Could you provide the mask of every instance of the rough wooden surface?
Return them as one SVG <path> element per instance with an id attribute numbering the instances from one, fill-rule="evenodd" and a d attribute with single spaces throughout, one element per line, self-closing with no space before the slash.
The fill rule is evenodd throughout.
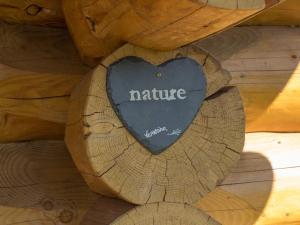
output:
<path id="1" fill-rule="evenodd" d="M 66 149 L 62 141 L 40 141 L 15 144 L 2 144 L 0 148 L 0 225 L 62 225 L 66 224 L 77 225 L 101 225 L 105 214 L 110 215 L 115 218 L 132 207 L 119 200 L 109 199 L 93 194 L 82 179 Z M 300 134 L 260 133 L 246 134 L 246 144 L 240 160 L 234 170 L 220 186 L 195 205 L 224 225 L 243 225 L 298 224 L 300 220 L 299 154 Z M 106 206 L 114 204 L 115 200 L 118 206 L 122 205 L 121 209 Z M 61 222 L 70 220 L 69 223 Z M 86 223 L 80 224 L 81 221 Z"/>
<path id="2" fill-rule="evenodd" d="M 38 141 L 34 142 L 28 142 L 8 144 L 0 144 L 0 224 L 3 225 L 62 225 L 66 224 L 75 225 L 79 225 L 84 214 L 97 198 L 95 194 L 91 192 L 77 171 L 62 141 Z"/>
<path id="3" fill-rule="evenodd" d="M 243 25 L 279 25 L 292 26 L 296 26 L 300 25 L 300 5 L 298 0 L 287 0 L 280 4 L 258 15 L 242 24 Z"/>
<path id="4" fill-rule="evenodd" d="M 84 60 L 90 63 L 94 59 L 108 55 L 124 43 L 128 42 L 142 47 L 160 50 L 171 50 L 182 46 L 215 33 L 239 22 L 273 5 L 278 4 L 281 0 L 235 0 L 229 1 L 225 0 L 199 1 L 184 0 L 184 1 L 173 0 L 169 1 L 159 0 L 152 1 L 142 0 L 127 1 L 127 0 L 116 1 L 108 0 L 103 2 L 102 0 L 91 1 L 81 0 L 63 0 L 63 7 L 67 24 L 75 42 Z"/>
<path id="5" fill-rule="evenodd" d="M 27 1 L 21 0 L 0 0 L 0 19 L 9 22 L 25 24 L 43 25 L 50 26 L 64 26 L 64 19 L 61 7 L 61 0 L 25 0 Z"/>
<path id="6" fill-rule="evenodd" d="M 246 132 L 261 131 L 289 132 L 300 131 L 300 103 L 299 99 L 300 93 L 300 75 L 299 71 L 300 47 L 300 28 L 276 27 L 241 27 L 232 29 L 209 39 L 197 43 L 198 46 L 204 49 L 217 58 L 223 68 L 229 71 L 232 77 L 231 85 L 235 85 L 239 88 L 244 104 L 246 116 Z"/>
<path id="7" fill-rule="evenodd" d="M 16 68 L 34 72 L 51 73 L 79 74 L 83 74 L 89 71 L 89 68 L 83 65 L 68 33 L 65 29 L 41 27 L 26 25 L 13 25 L 2 22 L 0 24 L 0 63 Z"/>
<path id="8" fill-rule="evenodd" d="M 73 87 L 80 79 L 80 74 L 86 73 L 90 69 L 82 65 L 74 47 L 66 31 L 58 29 L 16 25 L 9 25 L 4 23 L 0 23 L 0 129 L 0 142 L 31 140 L 33 139 L 48 138 L 62 139 L 64 135 L 65 121 L 67 116 L 69 96 Z"/>
<path id="9" fill-rule="evenodd" d="M 150 204 L 147 204 L 143 206 L 140 206 L 128 212 L 120 217 L 114 221 L 111 225 L 133 225 L 137 224 L 150 225 L 163 225 L 168 224 L 173 225 L 177 224 L 194 225 L 218 225 L 218 223 L 212 218 L 208 216 L 199 210 L 195 208 L 184 204 L 172 203 L 154 203 Z"/>
<path id="10" fill-rule="evenodd" d="M 74 75 L 70 76 L 63 74 L 45 74 L 15 69 L 0 64 L 0 142 L 4 142 L 40 139 L 61 139 L 64 135 L 64 129 L 67 118 L 67 114 L 69 103 L 70 94 L 74 87 L 81 80 L 81 75 Z"/>
<path id="11" fill-rule="evenodd" d="M 228 76 L 211 57 L 193 48 L 184 48 L 169 52 L 158 52 L 126 45 L 104 60 L 100 66 L 96 68 L 94 72 L 85 78 L 72 94 L 66 131 L 66 142 L 76 164 L 86 181 L 93 190 L 106 195 L 112 195 L 137 204 L 150 203 L 159 201 L 182 202 L 194 202 L 215 188 L 217 182 L 223 179 L 238 159 L 243 146 L 244 134 L 244 117 L 242 104 L 237 89 L 233 88 L 222 89 L 228 81 Z M 160 155 L 153 155 L 137 142 L 120 122 L 109 101 L 106 91 L 106 66 L 127 55 L 136 55 L 155 65 L 160 64 L 179 55 L 191 57 L 195 59 L 204 66 L 204 70 L 208 80 L 207 97 L 195 119 L 179 140 Z"/>
<path id="12" fill-rule="evenodd" d="M 243 153 L 241 159 L 236 167 L 220 186 L 217 190 L 211 193 L 199 202 L 198 206 L 224 225 L 250 225 L 254 224 L 258 225 L 283 224 L 295 225 L 300 223 L 300 170 L 299 152 L 300 140 L 300 134 L 296 133 L 285 134 L 281 133 L 254 133 L 246 135 L 246 141 Z"/>
<path id="13" fill-rule="evenodd" d="M 222 66 L 231 73 L 232 77 L 231 85 L 237 85 L 243 98 L 246 115 L 246 131 L 269 131 L 280 132 L 299 131 L 300 123 L 300 104 L 298 100 L 300 87 L 298 66 L 300 57 L 299 28 L 275 27 L 242 27 L 232 29 L 209 39 L 196 43 L 200 47 L 205 49 L 215 56 Z M 52 39 L 65 41 L 55 41 L 43 42 L 43 33 L 50 35 L 43 29 L 39 28 L 40 32 L 16 32 L 14 28 L 19 26 L 6 26 L 7 36 L 12 40 L 16 39 L 18 35 L 26 35 L 16 40 L 22 40 L 28 34 L 27 38 L 38 34 L 34 42 L 27 41 L 29 48 L 24 48 L 25 41 L 16 41 L 9 44 L 0 46 L 0 60 L 12 67 L 1 65 L 0 70 L 0 84 L 11 76 L 30 74 L 39 76 L 49 74 L 52 82 L 46 82 L 46 76 L 42 83 L 35 82 L 36 86 L 32 84 L 31 89 L 40 89 L 41 84 L 45 91 L 40 97 L 47 97 L 46 90 L 51 90 L 51 97 L 55 96 L 55 84 L 64 81 L 65 88 L 64 95 L 70 95 L 71 87 L 79 79 L 77 75 L 70 77 L 69 75 L 77 72 L 84 73 L 90 69 L 78 64 L 79 58 L 74 55 L 73 50 L 67 48 L 62 53 L 56 46 L 66 46 L 68 39 L 64 31 L 55 30 Z M 45 121 L 37 118 L 50 118 L 51 110 L 45 112 L 43 108 L 37 109 L 39 113 L 46 113 L 46 115 L 33 113 L 31 119 L 13 115 L 2 114 L 1 119 L 1 131 L 0 136 L 5 137 L 1 141 L 7 140 L 16 141 L 49 136 L 62 139 L 65 127 L 61 118 L 67 118 L 65 113 L 68 109 L 68 100 L 65 98 L 65 103 L 60 105 L 60 119 Z M 14 95 L 23 95 L 18 91 L 18 87 L 23 86 L 23 82 L 15 82 Z M 15 54 L 9 60 L 5 55 Z M 52 76 L 51 72 L 61 74 L 58 76 Z M 53 57 L 47 57 L 47 50 Z M 41 99 L 38 106 L 44 106 Z M 62 78 L 62 74 L 66 74 L 67 78 Z M 20 68 L 16 71 L 10 67 Z M 39 66 L 40 61 L 45 68 Z M 57 120 L 61 123 L 52 123 Z M 58 102 L 63 101 L 59 97 Z M 51 71 L 46 74 L 45 70 Z M 16 47 L 12 44 L 16 42 Z M 28 76 L 31 80 L 33 76 Z M 66 82 L 69 78 L 71 82 Z M 14 113 L 18 113 L 16 109 Z M 14 129 L 6 129 L 9 127 Z"/>

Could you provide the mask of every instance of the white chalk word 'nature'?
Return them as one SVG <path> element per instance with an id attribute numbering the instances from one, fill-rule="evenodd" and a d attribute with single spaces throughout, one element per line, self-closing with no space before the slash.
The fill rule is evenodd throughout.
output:
<path id="1" fill-rule="evenodd" d="M 158 101 L 158 100 L 173 101 L 179 99 L 179 100 L 183 100 L 187 98 L 186 94 L 187 94 L 186 90 L 182 88 L 178 89 L 162 90 L 158 90 L 155 88 L 151 89 L 153 90 L 141 90 L 143 91 L 135 90 L 131 90 L 129 91 L 130 97 L 130 101 L 153 101 L 151 100 Z"/>

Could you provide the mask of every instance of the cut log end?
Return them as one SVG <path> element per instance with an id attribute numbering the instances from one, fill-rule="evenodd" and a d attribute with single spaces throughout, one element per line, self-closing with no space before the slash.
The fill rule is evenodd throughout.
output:
<path id="1" fill-rule="evenodd" d="M 199 210 L 190 206 L 182 204 L 170 203 L 156 203 L 154 204 L 150 204 L 138 207 L 134 209 L 123 215 L 114 221 L 111 225 L 132 225 L 136 224 L 151 225 L 155 224 L 156 225 L 161 225 L 168 224 L 173 225 L 177 224 L 192 225 L 221 225 L 217 222 L 215 220 Z"/>
<path id="2" fill-rule="evenodd" d="M 95 191 L 107 195 L 117 196 L 132 203 L 141 204 L 163 201 L 194 203 L 215 188 L 216 184 L 224 178 L 237 161 L 242 150 L 244 141 L 244 112 L 238 90 L 234 88 L 224 88 L 229 79 L 228 74 L 223 71 L 216 61 L 205 53 L 197 51 L 192 47 L 183 48 L 169 52 L 159 52 L 126 45 L 104 60 L 101 65 L 95 71 L 85 78 L 72 96 L 69 120 L 66 131 L 66 142 L 75 162 L 91 188 Z M 207 83 L 207 89 L 206 98 L 193 121 L 180 138 L 165 151 L 158 155 L 153 155 L 130 134 L 119 119 L 110 102 L 106 92 L 106 67 L 118 60 L 129 55 L 138 56 L 153 64 L 157 65 L 179 56 L 191 57 L 204 67 Z"/>

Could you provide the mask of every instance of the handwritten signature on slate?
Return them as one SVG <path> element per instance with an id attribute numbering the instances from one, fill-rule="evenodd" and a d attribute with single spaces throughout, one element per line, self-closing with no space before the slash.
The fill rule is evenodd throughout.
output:
<path id="1" fill-rule="evenodd" d="M 143 135 L 147 138 L 150 138 L 164 132 L 167 134 L 165 135 L 171 136 L 175 136 L 173 135 L 179 136 L 181 133 L 182 132 L 180 128 L 179 130 L 178 128 L 171 131 L 172 132 L 167 133 L 168 131 L 168 129 L 164 126 L 162 127 L 158 127 L 154 129 L 149 131 L 150 130 L 146 130 L 145 134 Z"/>

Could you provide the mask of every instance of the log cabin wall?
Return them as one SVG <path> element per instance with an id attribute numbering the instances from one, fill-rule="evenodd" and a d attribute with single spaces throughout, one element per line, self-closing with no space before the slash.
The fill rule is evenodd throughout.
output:
<path id="1" fill-rule="evenodd" d="M 12 142 L 44 138 L 63 138 L 68 100 L 71 91 L 82 75 L 90 70 L 81 64 L 68 35 L 64 30 L 30 27 L 10 25 L 18 30 L 1 29 L 0 74 L 2 87 L 11 86 L 7 91 L 1 89 L 1 100 L 6 107 L 1 113 L 0 142 Z M 0 225 L 58 225 L 101 224 L 103 216 L 89 207 L 95 203 L 108 202 L 90 191 L 78 173 L 62 141 L 39 141 L 8 144 L 1 144 L 0 151 Z M 248 134 L 245 148 L 242 159 L 233 172 L 218 188 L 196 205 L 224 225 L 275 224 L 299 224 L 300 219 L 299 166 L 299 134 L 260 134 Z M 232 72 L 234 84 L 238 85 L 245 99 L 248 115 L 248 124 L 254 124 L 256 128 L 263 125 L 276 130 L 273 125 L 281 121 L 281 129 L 299 131 L 298 116 L 299 75 L 297 66 L 299 61 L 299 28 L 276 27 L 268 28 L 247 27 L 237 28 L 215 37 L 224 45 L 212 47 L 208 40 L 198 44 L 216 55 L 224 67 Z M 290 14 L 291 10 L 296 10 L 299 4 L 297 0 L 288 0 L 281 5 L 268 11 L 263 17 L 259 16 L 243 25 L 298 25 L 298 11 Z M 15 17 L 15 19 L 5 21 L 44 25 L 50 24 Z M 21 91 L 17 88 L 25 83 L 28 90 L 40 87 L 39 93 L 32 94 L 31 90 Z M 256 116 L 260 116 L 266 107 L 263 113 L 264 120 L 254 123 Z M 53 108 L 53 101 L 62 103 Z M 125 205 L 123 211 L 132 207 Z M 282 22 L 277 16 L 287 19 Z M 60 89 L 60 96 L 54 94 Z M 255 64 L 253 68 L 248 67 L 251 63 Z M 271 69 L 276 66 L 276 73 Z M 28 104 L 31 108 L 22 107 Z M 257 102 L 257 98 L 265 100 Z M 282 10 L 286 6 L 288 11 Z M 106 214 L 112 213 L 109 209 Z M 22 1 L 16 1 L 18 5 Z"/>

